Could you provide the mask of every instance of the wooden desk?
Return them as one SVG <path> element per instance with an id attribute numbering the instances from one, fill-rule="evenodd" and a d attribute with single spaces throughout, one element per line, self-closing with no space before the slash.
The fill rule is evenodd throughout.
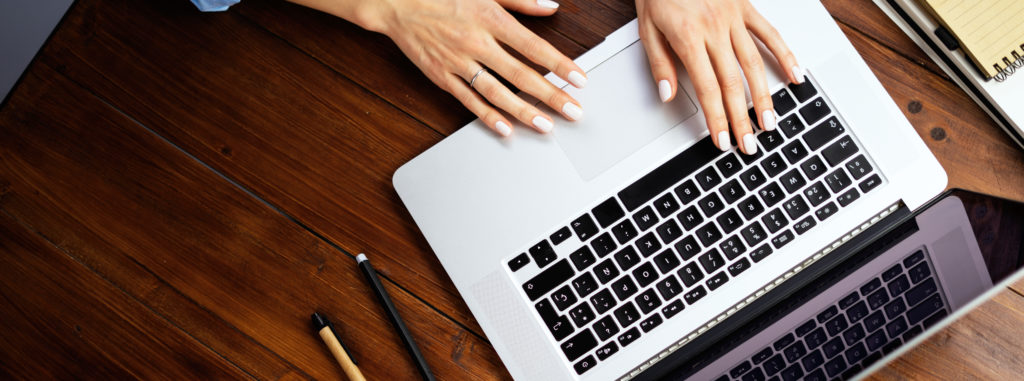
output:
<path id="1" fill-rule="evenodd" d="M 81 0 L 75 5 L 0 114 L 0 309 L 6 326 L 0 330 L 0 375 L 30 378 L 339 378 L 342 373 L 311 329 L 308 316 L 316 309 L 339 321 L 340 335 L 370 379 L 415 379 L 416 371 L 354 264 L 354 254 L 368 252 L 438 377 L 453 380 L 508 378 L 507 373 L 394 192 L 389 178 L 397 167 L 473 119 L 454 99 L 432 86 L 386 37 L 365 32 L 343 21 L 279 1 L 247 1 L 224 14 L 200 14 L 188 1 Z M 829 0 L 826 5 L 949 173 L 950 185 L 1024 201 L 1024 156 L 990 120 L 869 2 Z M 1020 284 L 878 374 L 888 376 L 1003 379 L 1024 373 L 1019 356 L 1024 324 L 1024 284 Z M 588 1 L 564 1 L 557 15 L 548 19 L 523 18 L 523 22 L 572 57 L 580 54 L 636 15 L 630 0 Z"/>

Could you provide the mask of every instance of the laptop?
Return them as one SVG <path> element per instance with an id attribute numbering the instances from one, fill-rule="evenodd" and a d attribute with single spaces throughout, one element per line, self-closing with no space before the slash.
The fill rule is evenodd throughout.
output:
<path id="1" fill-rule="evenodd" d="M 37 53 L 49 37 L 73 2 L 73 0 L 4 0 L 0 5 L 0 106 L 4 105 L 9 94 L 15 86 Z"/>
<path id="2" fill-rule="evenodd" d="M 942 192 L 947 181 L 943 170 L 822 5 L 810 0 L 754 1 L 754 5 L 780 32 L 807 72 L 803 85 L 786 85 L 780 68 L 766 65 L 780 128 L 756 133 L 759 147 L 755 156 L 714 148 L 688 76 L 681 70 L 678 96 L 668 104 L 660 103 L 634 19 L 576 60 L 588 74 L 588 87 L 579 91 L 550 75 L 548 79 L 577 98 L 588 112 L 585 120 L 573 123 L 556 118 L 556 129 L 546 136 L 523 129 L 510 139 L 497 138 L 479 121 L 472 122 L 396 170 L 393 180 L 396 190 L 512 376 L 522 380 L 589 380 L 648 379 L 671 375 L 707 349 L 733 336 L 756 317 L 778 308 L 779 303 L 880 238 Z"/>

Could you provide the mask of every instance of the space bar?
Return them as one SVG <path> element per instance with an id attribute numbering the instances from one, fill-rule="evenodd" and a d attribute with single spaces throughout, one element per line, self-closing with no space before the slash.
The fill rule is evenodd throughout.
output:
<path id="1" fill-rule="evenodd" d="M 722 153 L 713 143 L 709 135 L 655 169 L 618 193 L 619 198 L 629 211 L 634 210 L 706 164 Z"/>

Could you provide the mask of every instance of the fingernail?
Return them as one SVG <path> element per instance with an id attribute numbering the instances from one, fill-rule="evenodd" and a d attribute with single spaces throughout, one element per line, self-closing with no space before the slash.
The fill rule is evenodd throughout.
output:
<path id="1" fill-rule="evenodd" d="M 762 114 L 762 120 L 765 130 L 771 131 L 776 129 L 777 125 L 776 117 L 773 110 L 765 110 Z"/>
<path id="2" fill-rule="evenodd" d="M 804 72 L 803 70 L 800 66 L 796 65 L 791 68 L 794 78 L 796 78 L 796 84 L 802 84 L 803 82 L 804 76 Z"/>
<path id="3" fill-rule="evenodd" d="M 553 1 L 547 0 L 537 0 L 538 7 L 539 6 L 545 8 L 553 9 L 557 9 L 559 6 L 559 4 Z"/>
<path id="4" fill-rule="evenodd" d="M 503 136 L 509 136 L 511 133 L 511 127 L 503 121 L 498 121 L 495 125 L 495 127 L 498 133 Z"/>
<path id="5" fill-rule="evenodd" d="M 571 102 L 566 102 L 562 108 L 562 112 L 566 115 L 572 120 L 576 121 L 582 119 L 583 115 L 583 111 L 580 107 L 575 104 Z"/>
<path id="6" fill-rule="evenodd" d="M 551 131 L 553 128 L 553 122 L 541 116 L 537 116 L 532 119 L 532 123 L 536 128 L 545 133 Z"/>
<path id="7" fill-rule="evenodd" d="M 743 144 L 745 151 L 748 155 L 753 155 L 757 153 L 757 148 L 756 141 L 753 134 L 748 133 L 743 136 Z"/>
<path id="8" fill-rule="evenodd" d="M 587 79 L 582 74 L 577 71 L 571 71 L 568 76 L 569 81 L 577 88 L 582 88 L 587 84 Z"/>
<path id="9" fill-rule="evenodd" d="M 718 135 L 718 144 L 719 148 L 723 151 L 727 151 L 731 146 L 729 134 L 727 131 L 721 131 Z"/>
<path id="10" fill-rule="evenodd" d="M 658 84 L 659 94 L 662 102 L 667 102 L 672 95 L 672 90 L 671 83 L 667 80 L 660 80 Z"/>

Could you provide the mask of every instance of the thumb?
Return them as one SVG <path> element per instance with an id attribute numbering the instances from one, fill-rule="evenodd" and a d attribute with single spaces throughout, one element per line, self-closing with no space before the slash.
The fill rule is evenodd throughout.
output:
<path id="1" fill-rule="evenodd" d="M 506 9 L 530 16 L 548 16 L 554 14 L 557 10 L 559 6 L 557 2 L 549 0 L 496 0 L 496 2 Z"/>

